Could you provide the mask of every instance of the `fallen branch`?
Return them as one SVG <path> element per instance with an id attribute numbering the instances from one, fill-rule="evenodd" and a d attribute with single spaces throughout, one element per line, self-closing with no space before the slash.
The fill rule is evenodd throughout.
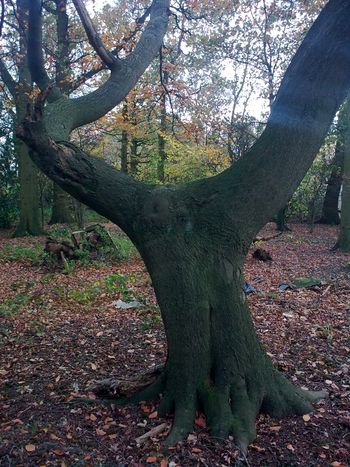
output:
<path id="1" fill-rule="evenodd" d="M 259 236 L 254 239 L 252 243 L 254 244 L 255 243 L 263 241 L 268 241 L 275 238 L 279 237 L 284 232 L 280 232 L 278 233 L 268 237 L 259 237 Z"/>
<path id="2" fill-rule="evenodd" d="M 151 429 L 151 430 L 135 439 L 137 445 L 139 446 L 147 441 L 148 439 L 153 437 L 169 428 L 169 426 L 167 423 L 163 423 Z"/>
<path id="3" fill-rule="evenodd" d="M 163 366 L 159 365 L 151 370 L 147 370 L 129 379 L 125 379 L 109 378 L 98 381 L 94 381 L 92 385 L 87 389 L 99 397 L 105 399 L 115 399 L 129 396 L 154 383 L 163 370 Z"/>

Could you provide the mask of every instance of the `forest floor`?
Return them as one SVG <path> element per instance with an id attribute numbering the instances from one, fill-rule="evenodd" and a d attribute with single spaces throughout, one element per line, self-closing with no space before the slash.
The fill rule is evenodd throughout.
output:
<path id="1" fill-rule="evenodd" d="M 127 377 L 163 362 L 166 355 L 166 343 L 161 321 L 149 278 L 140 259 L 135 256 L 124 264 L 78 266 L 68 273 L 51 272 L 27 259 L 12 257 L 7 253 L 21 247 L 40 248 L 45 238 L 8 239 L 5 232 L 0 238 L 0 465 L 5 466 L 203 466 L 319 466 L 346 467 L 350 454 L 349 369 L 350 255 L 329 251 L 336 241 L 336 228 L 316 226 L 312 235 L 306 225 L 292 225 L 292 231 L 258 245 L 269 251 L 273 262 L 260 262 L 248 254 L 245 271 L 246 279 L 258 292 L 248 296 L 257 332 L 267 351 L 279 369 L 298 385 L 311 389 L 328 389 L 329 398 L 317 404 L 314 412 L 303 417 L 296 416 L 277 421 L 262 415 L 257 419 L 257 437 L 243 458 L 231 438 L 222 442 L 210 436 L 203 417 L 199 414 L 193 430 L 187 439 L 167 452 L 162 451 L 161 442 L 166 435 L 171 419 L 160 419 L 157 414 L 157 402 L 123 407 L 107 406 L 92 400 L 90 404 L 79 401 L 79 397 L 91 397 L 86 391 L 92 381 L 110 376 Z M 323 284 L 310 288 L 280 290 L 279 285 L 300 277 L 317 277 Z M 141 308 L 118 310 L 114 302 L 119 299 L 128 301 L 133 297 L 144 304 Z M 164 423 L 162 431 L 138 447 L 137 437 Z M 264 229 L 263 235 L 273 234 L 273 224 Z"/>

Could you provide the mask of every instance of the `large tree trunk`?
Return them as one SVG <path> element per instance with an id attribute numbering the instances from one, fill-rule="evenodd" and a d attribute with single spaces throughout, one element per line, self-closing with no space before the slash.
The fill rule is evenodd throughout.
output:
<path id="1" fill-rule="evenodd" d="M 15 147 L 19 165 L 20 195 L 20 217 L 19 222 L 13 234 L 16 237 L 31 235 L 36 236 L 42 234 L 42 227 L 40 217 L 39 198 L 38 169 L 29 156 L 29 151 L 27 146 L 20 140 L 16 140 Z"/>
<path id="2" fill-rule="evenodd" d="M 335 153 L 330 176 L 328 182 L 322 210 L 322 215 L 319 222 L 322 223 L 332 225 L 338 225 L 340 221 L 338 209 L 338 204 L 339 196 L 342 184 L 343 173 L 344 153 L 343 143 L 341 143 L 338 138 L 335 149 Z"/>
<path id="3" fill-rule="evenodd" d="M 19 236 L 32 235 L 34 236 L 42 234 L 42 227 L 40 217 L 38 171 L 29 156 L 29 150 L 20 140 L 16 140 L 15 144 L 19 167 L 20 193 L 20 218 L 19 223 L 14 232 L 15 237 Z M 17 86 L 14 82 L 9 86 L 16 105 L 16 127 L 21 123 L 27 112 L 27 107 L 30 103 L 29 96 L 32 90 L 31 76 L 26 57 L 26 28 L 20 27 L 18 75 L 19 79 Z M 17 0 L 18 18 L 21 25 L 28 23 L 28 16 L 29 0 Z"/>
<path id="4" fill-rule="evenodd" d="M 229 241 L 226 246 L 222 241 L 220 229 L 225 227 L 219 223 L 216 233 L 205 216 L 198 230 L 192 230 L 181 222 L 173 226 L 173 231 L 155 239 L 152 227 L 147 235 L 141 234 L 141 252 L 151 276 L 164 322 L 168 345 L 168 357 L 164 371 L 155 384 L 157 391 L 164 394 L 159 410 L 160 414 L 176 413 L 173 428 L 167 443 L 172 444 L 181 439 L 191 430 L 196 410 L 200 407 L 206 416 L 213 435 L 220 438 L 233 434 L 237 443 L 242 447 L 246 446 L 255 438 L 255 420 L 259 411 L 278 418 L 291 413 L 301 414 L 313 410 L 310 402 L 321 395 L 304 391 L 295 387 L 276 371 L 257 338 L 243 291 L 243 244 L 237 244 L 233 250 Z M 151 212 L 146 215 L 150 222 L 154 222 L 154 218 Z M 168 213 L 173 212 L 173 206 L 169 205 Z M 140 398 L 145 397 L 145 393 L 141 393 Z M 196 209 L 195 202 L 191 208 Z"/>

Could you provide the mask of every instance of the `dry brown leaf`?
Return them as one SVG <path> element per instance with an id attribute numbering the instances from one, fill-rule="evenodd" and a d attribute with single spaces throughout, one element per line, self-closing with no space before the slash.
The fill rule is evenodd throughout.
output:
<path id="1" fill-rule="evenodd" d="M 158 414 L 158 413 L 159 412 L 155 411 L 153 412 L 149 415 L 150 420 L 151 419 L 153 419 L 157 418 Z"/>
<path id="2" fill-rule="evenodd" d="M 310 415 L 306 414 L 304 415 L 302 416 L 304 417 L 302 417 L 305 422 L 311 421 L 310 420 Z"/>
<path id="3" fill-rule="evenodd" d="M 59 456 L 63 456 L 65 454 L 63 450 L 59 448 L 54 448 L 56 449 L 52 449 L 52 451 L 55 455 Z"/>
<path id="4" fill-rule="evenodd" d="M 29 452 L 34 452 L 36 450 L 36 446 L 32 444 L 27 444 L 25 447 L 26 451 Z"/>
<path id="5" fill-rule="evenodd" d="M 157 457 L 153 456 L 151 456 L 147 458 L 146 461 L 148 463 L 153 463 L 157 461 Z"/>
<path id="6" fill-rule="evenodd" d="M 193 453 L 197 454 L 202 452 L 203 451 L 199 448 L 193 447 L 192 449 L 192 453 Z"/>

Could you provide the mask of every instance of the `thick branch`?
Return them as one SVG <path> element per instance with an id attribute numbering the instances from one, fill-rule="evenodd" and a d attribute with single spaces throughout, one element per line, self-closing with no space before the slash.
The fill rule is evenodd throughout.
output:
<path id="1" fill-rule="evenodd" d="M 259 230 L 280 207 L 284 206 L 295 190 L 310 166 L 323 141 L 337 110 L 345 98 L 350 86 L 350 3 L 345 0 L 331 0 L 323 10 L 305 38 L 289 66 L 276 97 L 266 129 L 252 148 L 243 158 L 222 174 L 212 180 L 211 189 L 219 193 L 219 207 L 221 215 L 226 215 L 228 226 L 234 223 L 237 231 L 249 231 L 250 241 Z"/>
<path id="2" fill-rule="evenodd" d="M 40 89 L 45 89 L 50 85 L 51 81 L 45 69 L 42 42 L 42 4 L 41 0 L 31 0 L 29 8 L 29 19 L 28 42 L 28 63 L 33 81 L 36 82 Z M 49 99 L 50 102 L 58 99 L 62 95 L 57 87 L 53 87 Z"/>
<path id="3" fill-rule="evenodd" d="M 92 21 L 84 4 L 81 0 L 73 0 L 76 9 L 81 20 L 90 43 L 98 55 L 108 68 L 112 69 L 118 66 L 121 61 L 108 50 L 103 43 Z"/>
<path id="4" fill-rule="evenodd" d="M 13 79 L 6 66 L 2 59 L 0 57 L 0 74 L 1 78 L 8 89 L 12 97 L 14 98 L 16 93 L 16 81 Z"/>
<path id="5" fill-rule="evenodd" d="M 42 171 L 66 191 L 80 201 L 86 204 L 99 213 L 117 224 L 133 238 L 133 232 L 132 224 L 137 212 L 137 202 L 146 192 L 145 186 L 141 183 L 135 181 L 128 176 L 118 171 L 100 159 L 88 156 L 73 144 L 66 142 L 55 143 L 48 135 L 38 112 L 39 121 L 26 121 L 19 127 L 17 136 L 23 140 L 32 150 L 30 154 L 31 158 Z"/>
<path id="6" fill-rule="evenodd" d="M 151 11 L 150 19 L 134 51 L 124 60 L 120 61 L 117 69 L 113 68 L 109 79 L 97 90 L 85 96 L 72 100 L 73 124 L 73 129 L 96 120 L 111 110 L 123 100 L 128 93 L 135 85 L 152 60 L 156 55 L 161 46 L 168 22 L 168 16 L 169 0 L 153 0 Z"/>

